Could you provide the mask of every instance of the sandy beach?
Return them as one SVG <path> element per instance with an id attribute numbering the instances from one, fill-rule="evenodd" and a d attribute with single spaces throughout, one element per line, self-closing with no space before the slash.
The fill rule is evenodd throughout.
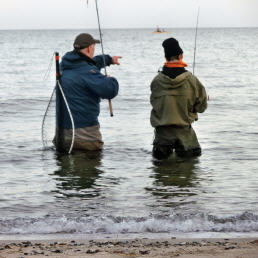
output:
<path id="1" fill-rule="evenodd" d="M 156 239 L 136 238 L 138 239 L 122 240 L 117 239 L 99 240 L 71 240 L 59 241 L 55 240 L 47 241 L 0 241 L 0 257 L 2 258 L 43 257 L 90 257 L 94 258 L 101 257 L 113 258 L 124 257 L 178 257 L 184 258 L 193 257 L 222 257 L 251 258 L 258 258 L 258 239 L 201 239 L 178 239 L 174 238 L 168 239 Z"/>

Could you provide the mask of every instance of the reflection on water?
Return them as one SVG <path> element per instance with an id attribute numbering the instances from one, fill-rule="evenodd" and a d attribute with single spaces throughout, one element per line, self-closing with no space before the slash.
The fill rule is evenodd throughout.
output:
<path id="1" fill-rule="evenodd" d="M 198 186 L 198 179 L 195 173 L 197 169 L 199 162 L 199 158 L 195 157 L 196 158 L 182 159 L 177 157 L 173 155 L 172 158 L 165 161 L 153 161 L 154 166 L 152 175 L 150 176 L 154 179 L 153 186 L 145 189 L 150 192 L 156 199 L 159 207 L 167 207 L 163 211 L 171 212 L 171 207 L 175 212 L 175 209 L 187 205 L 186 209 L 191 209 L 191 204 L 194 204 L 196 202 L 196 198 Z"/>
<path id="2" fill-rule="evenodd" d="M 155 166 L 153 170 L 154 171 L 154 175 L 153 176 L 155 179 L 154 185 L 167 187 L 168 186 L 175 186 L 180 188 L 187 187 L 194 187 L 196 186 L 194 171 L 196 170 L 196 166 L 199 162 L 199 158 L 183 159 L 179 159 L 175 157 L 171 159 L 161 162 L 157 161 L 153 161 L 153 162 Z"/>
<path id="3" fill-rule="evenodd" d="M 85 197 L 90 198 L 98 195 L 98 190 L 95 186 L 95 182 L 99 177 L 102 172 L 99 168 L 101 164 L 102 153 L 98 151 L 96 152 L 82 152 L 78 151 L 73 153 L 73 155 L 63 155 L 57 156 L 57 161 L 59 169 L 53 173 L 56 177 L 57 185 L 57 190 L 54 192 L 60 193 L 66 197 Z"/>

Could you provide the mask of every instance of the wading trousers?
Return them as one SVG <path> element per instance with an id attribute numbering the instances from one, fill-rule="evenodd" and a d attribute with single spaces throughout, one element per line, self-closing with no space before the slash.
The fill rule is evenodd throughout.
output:
<path id="1" fill-rule="evenodd" d="M 153 148 L 152 153 L 153 157 L 160 160 L 169 158 L 168 157 L 172 154 L 174 149 L 178 157 L 190 157 L 197 156 L 201 155 L 201 148 L 194 130 L 191 126 L 186 126 L 182 127 L 176 126 L 160 126 L 155 128 L 155 137 L 153 143 Z"/>

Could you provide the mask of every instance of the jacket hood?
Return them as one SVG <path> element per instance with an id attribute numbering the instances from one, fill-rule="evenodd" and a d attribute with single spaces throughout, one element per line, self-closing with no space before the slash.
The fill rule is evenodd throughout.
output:
<path id="1" fill-rule="evenodd" d="M 185 72 L 181 74 L 175 78 L 173 79 L 164 74 L 160 72 L 156 77 L 155 80 L 159 81 L 161 86 L 164 90 L 174 89 L 180 87 L 182 87 L 187 79 L 188 79 L 188 77 L 192 75 L 190 72 Z"/>
<path id="2" fill-rule="evenodd" d="M 69 52 L 68 52 L 62 57 L 61 68 L 62 70 L 69 69 L 77 68 L 82 66 L 82 62 L 84 64 L 86 64 L 86 62 L 95 64 L 94 60 L 90 59 L 90 58 L 85 56 L 82 54 L 78 54 L 77 52 L 73 51 Z"/>

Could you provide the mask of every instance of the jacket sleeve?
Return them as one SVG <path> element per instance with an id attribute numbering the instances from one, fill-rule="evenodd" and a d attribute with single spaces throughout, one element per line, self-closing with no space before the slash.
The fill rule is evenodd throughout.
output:
<path id="1" fill-rule="evenodd" d="M 96 63 L 96 65 L 98 68 L 99 69 L 104 68 L 106 66 L 110 66 L 112 63 L 112 57 L 109 55 L 98 55 L 93 58 L 93 59 Z M 105 66 L 104 63 L 103 56 L 105 60 Z"/>
<path id="2" fill-rule="evenodd" d="M 200 81 L 196 78 L 196 101 L 194 107 L 194 111 L 199 113 L 203 113 L 207 108 L 207 96 L 206 91 L 204 87 Z"/>
<path id="3" fill-rule="evenodd" d="M 96 69 L 91 69 L 87 77 L 88 84 L 86 81 L 86 84 L 90 91 L 97 95 L 99 97 L 103 99 L 111 99 L 118 95 L 119 86 L 118 81 L 113 77 L 107 77 L 102 74 Z"/>

